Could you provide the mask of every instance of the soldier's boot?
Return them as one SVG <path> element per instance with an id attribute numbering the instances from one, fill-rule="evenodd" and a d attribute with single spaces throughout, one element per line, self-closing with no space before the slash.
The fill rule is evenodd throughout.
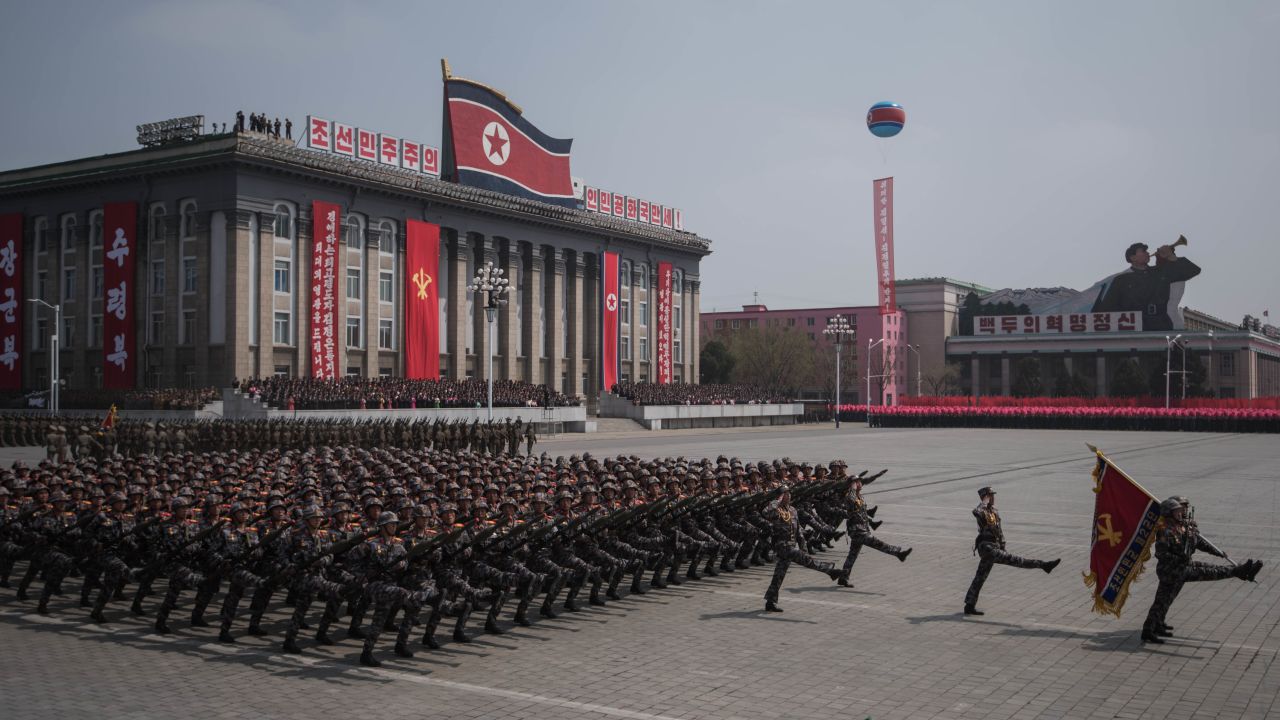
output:
<path id="1" fill-rule="evenodd" d="M 685 574 L 685 578 L 692 580 L 698 580 L 702 579 L 701 573 L 698 573 L 699 562 L 696 553 L 691 560 Z"/>
<path id="2" fill-rule="evenodd" d="M 230 619 L 224 619 L 220 624 L 220 630 L 218 638 L 218 641 L 225 644 L 235 644 L 236 642 L 230 631 L 231 623 Z"/>
<path id="3" fill-rule="evenodd" d="M 532 624 L 527 616 L 528 608 L 532 599 L 532 592 L 530 591 L 523 596 L 517 605 L 513 620 L 516 625 L 527 627 Z"/>
<path id="4" fill-rule="evenodd" d="M 563 607 L 567 611 L 576 613 L 579 609 L 576 602 L 576 599 L 582 588 L 582 582 L 574 582 L 570 587 L 569 591 L 566 596 Z"/>
<path id="5" fill-rule="evenodd" d="M 603 606 L 607 603 L 600 596 L 600 591 L 603 584 L 603 579 L 598 574 L 592 581 L 588 603 L 594 606 Z"/>
<path id="6" fill-rule="evenodd" d="M 435 632 L 442 616 L 441 605 L 444 601 L 441 597 L 432 606 L 432 610 L 425 625 L 423 638 L 420 643 L 430 649 L 439 649 L 440 645 L 435 638 Z"/>
<path id="7" fill-rule="evenodd" d="M 410 658 L 414 657 L 414 653 L 408 646 L 406 642 L 402 641 L 398 641 L 394 647 L 394 651 L 397 656 L 404 658 Z"/>
<path id="8" fill-rule="evenodd" d="M 765 608 L 766 612 L 780 613 L 784 611 L 779 607 L 776 601 L 771 599 L 767 599 Z"/>
<path id="9" fill-rule="evenodd" d="M 367 603 L 361 601 L 350 603 L 348 607 L 351 617 L 347 632 L 348 637 L 361 640 L 365 639 L 365 633 L 361 628 L 362 621 L 367 608 Z"/>
<path id="10" fill-rule="evenodd" d="M 297 634 L 299 629 L 297 625 L 291 622 L 286 632 L 284 640 L 282 644 L 282 651 L 286 653 L 295 654 L 301 654 L 302 650 L 296 641 Z"/>
<path id="11" fill-rule="evenodd" d="M 647 592 L 642 585 L 645 573 L 645 569 L 642 567 L 634 573 L 632 582 L 629 589 L 630 594 L 642 595 Z"/>
<path id="12" fill-rule="evenodd" d="M 29 599 L 28 590 L 38 571 L 37 565 L 33 562 L 29 567 L 20 581 L 17 590 L 16 596 L 19 601 L 26 601 Z"/>
<path id="13" fill-rule="evenodd" d="M 666 568 L 666 559 L 665 556 L 657 562 L 654 568 L 650 581 L 651 587 L 662 589 L 668 586 L 664 578 L 664 571 Z"/>
<path id="14" fill-rule="evenodd" d="M 619 566 L 614 572 L 611 577 L 609 585 L 606 592 L 606 597 L 612 600 L 621 600 L 621 596 L 617 591 L 625 572 L 625 567 Z"/>
<path id="15" fill-rule="evenodd" d="M 328 634 L 329 629 L 335 619 L 329 605 L 326 605 L 325 611 L 318 626 L 315 638 L 317 644 L 324 645 L 332 645 L 336 643 Z"/>
<path id="16" fill-rule="evenodd" d="M 168 617 L 173 607 L 167 600 L 160 606 L 157 612 L 154 629 L 157 634 L 163 635 L 171 633 L 171 629 L 167 624 Z"/>
<path id="17" fill-rule="evenodd" d="M 503 630 L 498 626 L 497 621 L 498 616 L 507 598 L 507 593 L 503 590 L 493 601 L 486 615 L 486 621 L 484 627 L 486 633 L 498 635 L 502 634 Z"/>
<path id="18" fill-rule="evenodd" d="M 45 615 L 49 613 L 48 606 L 48 602 L 52 594 L 54 589 L 52 585 L 46 582 L 41 592 L 37 607 L 37 612 L 40 614 Z"/>
<path id="19" fill-rule="evenodd" d="M 288 607 L 294 607 L 296 603 L 297 598 L 297 594 L 295 590 L 291 588 L 288 592 L 284 601 L 284 605 Z"/>
<path id="20" fill-rule="evenodd" d="M 883 521 L 876 521 L 872 520 L 869 524 L 872 530 L 878 529 L 883 523 Z"/>
<path id="21" fill-rule="evenodd" d="M 716 562 L 717 552 L 714 548 L 708 557 L 708 558 L 703 570 L 703 574 L 710 576 L 718 576 L 719 572 L 716 568 Z"/>
<path id="22" fill-rule="evenodd" d="M 735 571 L 736 567 L 732 559 L 734 557 L 733 553 L 726 551 L 722 556 L 719 566 L 719 570 L 722 572 L 731 573 Z"/>
<path id="23" fill-rule="evenodd" d="M 966 615 L 981 616 L 986 614 L 984 612 L 977 609 L 975 603 L 969 603 L 964 606 L 964 614 Z"/>
<path id="24" fill-rule="evenodd" d="M 112 588 L 106 587 L 101 587 L 94 603 L 90 616 L 92 621 L 102 624 L 106 623 L 104 611 L 112 593 Z"/>
<path id="25" fill-rule="evenodd" d="M 1154 634 L 1161 637 L 1173 637 L 1172 629 L 1159 622 L 1154 628 Z"/>
<path id="26" fill-rule="evenodd" d="M 1155 644 L 1162 644 L 1165 642 L 1158 635 L 1154 623 L 1149 620 L 1144 623 L 1141 638 L 1143 642 Z"/>
<path id="27" fill-rule="evenodd" d="M 86 576 L 82 584 L 80 594 L 79 607 L 84 608 L 91 608 L 93 603 L 90 597 L 92 590 L 99 585 L 97 582 L 91 582 L 92 578 L 90 576 Z"/>
<path id="28" fill-rule="evenodd" d="M 908 556 L 913 552 L 913 548 L 907 548 L 894 554 L 901 562 L 905 562 Z M 1060 561 L 1054 561 L 1054 565 L 1056 568 L 1056 564 Z M 1050 573 L 1051 569 L 1045 571 Z"/>
<path id="29" fill-rule="evenodd" d="M 818 562 L 814 568 L 827 575 L 833 581 L 839 581 L 844 575 L 843 569 L 835 567 L 833 563 L 827 562 Z"/>
<path id="30" fill-rule="evenodd" d="M 470 643 L 470 638 L 466 635 L 465 628 L 466 624 L 472 612 L 473 607 L 470 601 L 464 601 L 462 610 L 460 612 L 456 621 L 452 637 L 455 642 L 464 643 Z"/>
<path id="31" fill-rule="evenodd" d="M 551 619 L 558 617 L 554 610 L 555 601 L 564 585 L 565 582 L 563 576 L 556 576 L 551 582 L 551 586 L 546 592 L 541 606 L 539 612 L 540 616 Z"/>
<path id="32" fill-rule="evenodd" d="M 369 667 L 380 667 L 382 663 L 373 656 L 371 643 L 366 640 L 362 653 L 359 659 L 360 664 Z"/>
<path id="33" fill-rule="evenodd" d="M 1249 570 L 1245 579 L 1253 583 L 1263 566 L 1263 561 L 1257 559 L 1253 559 L 1246 564 L 1251 564 L 1251 569 Z"/>
<path id="34" fill-rule="evenodd" d="M 850 571 L 846 569 L 841 572 L 839 579 L 837 577 L 837 584 L 842 587 L 853 587 L 852 583 L 849 581 Z"/>
<path id="35" fill-rule="evenodd" d="M 1060 563 L 1061 559 L 1060 558 L 1052 561 L 1041 561 L 1040 566 L 1047 574 L 1052 572 Z"/>
<path id="36" fill-rule="evenodd" d="M 191 627 L 209 627 L 210 623 L 204 619 L 205 612 L 212 598 L 211 596 L 205 597 L 197 596 L 192 610 L 191 619 Z"/>

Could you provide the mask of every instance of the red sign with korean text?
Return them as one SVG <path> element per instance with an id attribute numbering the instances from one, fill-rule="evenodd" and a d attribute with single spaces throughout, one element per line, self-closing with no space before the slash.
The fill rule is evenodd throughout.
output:
<path id="1" fill-rule="evenodd" d="M 311 377 L 323 379 L 336 379 L 338 375 L 338 296 L 337 273 L 338 250 L 337 243 L 340 224 L 340 209 L 336 204 L 313 201 L 313 234 L 311 280 L 310 337 Z"/>
<path id="2" fill-rule="evenodd" d="M 23 215 L 18 213 L 0 215 L 0 390 L 20 390 L 22 386 L 22 369 L 21 362 L 24 306 L 23 289 Z"/>
<path id="3" fill-rule="evenodd" d="M 878 285 L 878 303 L 881 315 L 892 314 L 896 311 L 893 250 L 893 177 L 873 180 L 873 202 Z"/>
<path id="4" fill-rule="evenodd" d="M 104 206 L 103 312 L 104 352 L 103 387 L 109 389 L 133 389 L 136 384 L 136 324 L 134 316 L 135 271 L 137 250 L 137 204 L 133 202 L 109 203 Z"/>
<path id="5" fill-rule="evenodd" d="M 668 262 L 658 262 L 658 309 L 657 365 L 656 375 L 658 384 L 667 384 L 672 382 L 673 371 L 672 342 L 672 303 L 673 265 Z"/>

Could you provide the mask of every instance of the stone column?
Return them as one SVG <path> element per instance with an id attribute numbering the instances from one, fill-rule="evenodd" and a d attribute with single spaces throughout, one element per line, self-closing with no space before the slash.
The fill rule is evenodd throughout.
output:
<path id="1" fill-rule="evenodd" d="M 1095 397 L 1105 397 L 1109 395 L 1108 384 L 1107 363 L 1105 354 L 1099 353 L 1096 358 L 1096 374 Z"/>
<path id="2" fill-rule="evenodd" d="M 566 301 L 566 320 L 568 328 L 566 373 L 569 381 L 568 386 L 570 395 L 582 395 L 584 391 L 581 375 L 584 367 L 583 306 L 584 267 L 581 254 L 574 252 L 567 255 L 564 276 L 567 286 Z"/>
<path id="3" fill-rule="evenodd" d="M 465 310 L 467 277 L 467 268 L 466 253 L 472 249 L 466 235 L 450 228 L 451 248 L 449 259 L 451 265 L 448 281 L 448 307 L 447 311 L 448 333 L 447 351 L 450 359 L 447 377 L 457 380 L 465 379 L 467 362 L 465 324 L 467 319 Z"/>
<path id="4" fill-rule="evenodd" d="M 1000 358 L 1001 376 L 1001 395 L 1008 396 L 1011 394 L 1011 360 L 1006 354 Z"/>
<path id="5" fill-rule="evenodd" d="M 270 212 L 261 212 L 258 217 L 259 245 L 258 271 L 259 275 L 259 297 L 258 301 L 259 319 L 259 338 L 256 375 L 260 377 L 270 377 L 274 372 L 274 275 L 275 243 L 273 229 L 274 214 Z"/>
<path id="6" fill-rule="evenodd" d="M 982 394 L 982 364 L 978 355 L 975 354 L 971 356 L 970 364 L 971 385 L 970 394 L 975 397 L 980 397 Z"/>
<path id="7" fill-rule="evenodd" d="M 586 374 L 586 380 L 582 392 L 589 396 L 598 395 L 601 389 L 600 347 L 601 343 L 601 299 L 599 254 L 584 255 L 581 289 L 581 319 L 583 341 L 582 346 L 583 363 L 581 372 Z"/>
<path id="8" fill-rule="evenodd" d="M 181 220 L 180 213 L 171 217 L 167 216 L 164 228 L 165 277 L 165 291 L 162 302 L 165 309 L 165 320 L 161 352 L 160 383 L 162 387 L 178 387 L 178 369 L 177 350 L 179 342 L 179 330 L 182 319 L 182 243 L 180 235 Z"/>
<path id="9" fill-rule="evenodd" d="M 700 281 L 695 280 L 689 281 L 686 275 L 686 285 L 689 289 L 688 301 L 690 309 L 689 321 L 686 327 L 686 338 L 687 352 L 690 359 L 690 370 L 686 382 L 695 384 L 700 382 L 700 333 L 701 329 L 700 316 Z"/>
<path id="10" fill-rule="evenodd" d="M 542 367 L 542 354 L 539 349 L 540 341 L 545 330 L 540 318 L 541 296 L 537 291 L 542 277 L 542 247 L 525 243 L 519 243 L 525 270 L 523 287 L 517 289 L 522 295 L 523 309 L 522 328 L 525 361 L 523 379 L 533 383 L 543 382 Z"/>
<path id="11" fill-rule="evenodd" d="M 496 331 L 499 357 L 495 365 L 496 378 L 506 380 L 520 379 L 518 368 L 518 339 L 521 329 L 517 322 L 517 305 L 514 293 L 523 291 L 516 284 L 519 279 L 520 250 L 517 241 L 503 238 L 499 252 L 499 262 L 505 276 L 511 284 L 506 298 L 507 302 L 499 310 Z"/>
<path id="12" fill-rule="evenodd" d="M 363 281 L 364 295 L 362 309 L 362 321 L 364 325 L 365 346 L 362 360 L 364 377 L 368 378 L 377 377 L 380 354 L 379 339 L 380 300 L 379 295 L 381 269 L 378 260 L 377 249 L 368 242 L 368 231 L 366 226 L 365 236 L 361 238 L 363 244 L 359 250 L 359 257 L 363 267 L 364 276 Z M 393 328 L 393 335 L 398 331 L 403 337 L 403 328 Z M 344 254 L 351 255 L 344 248 Z"/>
<path id="13" fill-rule="evenodd" d="M 545 286 L 546 294 L 545 303 L 548 329 L 546 347 L 547 358 L 546 369 L 546 384 L 558 391 L 564 390 L 560 380 L 562 371 L 565 366 L 564 355 L 565 348 L 562 341 L 561 300 L 561 293 L 564 286 L 566 271 L 563 251 L 558 248 L 545 248 L 545 255 L 547 266 L 545 270 Z"/>
<path id="14" fill-rule="evenodd" d="M 487 312 L 484 308 L 485 297 L 483 293 L 474 292 L 470 293 L 473 304 L 474 339 L 473 348 L 476 363 L 474 377 L 488 380 L 489 362 L 496 343 L 491 342 L 490 326 L 487 320 Z M 494 239 L 473 233 L 472 237 L 478 251 L 475 260 L 475 267 L 470 277 L 466 278 L 468 284 L 487 262 L 493 262 L 497 268 L 498 261 Z M 499 376 L 499 365 L 495 357 L 493 365 L 496 380 Z M 497 328 L 493 327 L 493 331 L 496 337 Z"/>
<path id="15" fill-rule="evenodd" d="M 227 248 L 228 286 L 225 300 L 226 308 L 226 329 L 225 366 L 234 377 L 222 379 L 229 382 L 233 379 L 245 379 L 254 373 L 254 363 L 250 343 L 250 325 L 253 319 L 248 316 L 249 306 L 248 300 L 251 286 L 249 253 L 251 212 L 242 210 L 227 210 Z M 258 341 L 261 348 L 261 333 Z"/>
<path id="16" fill-rule="evenodd" d="M 191 297 L 192 307 L 195 311 L 194 338 L 196 377 L 197 386 L 210 386 L 209 328 L 210 324 L 209 300 L 211 288 L 210 283 L 211 279 L 210 248 L 212 240 L 211 226 L 214 216 L 212 211 L 202 212 L 205 222 L 197 220 L 194 244 L 194 253 L 197 271 L 197 282 L 196 293 Z"/>

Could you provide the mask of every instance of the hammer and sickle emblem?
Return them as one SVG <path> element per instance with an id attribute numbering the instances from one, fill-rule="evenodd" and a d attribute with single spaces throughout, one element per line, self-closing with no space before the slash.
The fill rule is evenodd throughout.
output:
<path id="1" fill-rule="evenodd" d="M 1099 539 L 1108 541 L 1110 547 L 1114 547 L 1121 542 L 1122 536 L 1120 532 L 1112 529 L 1111 514 L 1100 514 L 1098 517 L 1098 523 L 1097 527 Z"/>
<path id="2" fill-rule="evenodd" d="M 427 289 L 432 281 L 431 275 L 426 274 L 421 267 L 412 277 L 412 279 L 418 289 L 417 294 L 418 299 L 427 300 Z"/>

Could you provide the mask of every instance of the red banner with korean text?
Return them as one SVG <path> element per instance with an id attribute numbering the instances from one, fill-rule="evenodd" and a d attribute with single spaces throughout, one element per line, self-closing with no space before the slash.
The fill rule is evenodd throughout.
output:
<path id="1" fill-rule="evenodd" d="M 873 200 L 877 274 L 878 280 L 878 303 L 881 315 L 890 314 L 896 312 L 893 248 L 893 177 L 873 180 Z"/>
<path id="2" fill-rule="evenodd" d="M 673 266 L 670 262 L 659 262 L 658 267 L 658 313 L 657 364 L 656 375 L 658 384 L 667 384 L 672 382 L 673 371 L 672 342 L 672 300 Z"/>
<path id="3" fill-rule="evenodd" d="M 104 207 L 104 314 L 103 318 L 104 354 L 103 387 L 107 389 L 133 389 L 136 384 L 136 322 L 134 316 L 135 271 L 137 248 L 137 204 L 133 202 L 107 203 Z"/>
<path id="4" fill-rule="evenodd" d="M 608 392 L 618 381 L 618 368 L 619 364 L 618 347 L 619 325 L 619 255 L 615 252 L 603 252 L 602 257 L 602 281 L 603 303 L 601 341 L 602 388 Z"/>
<path id="5" fill-rule="evenodd" d="M 23 292 L 23 215 L 18 213 L 0 215 L 0 390 L 20 390 L 22 386 L 22 368 L 21 363 L 24 303 Z"/>
<path id="6" fill-rule="evenodd" d="M 340 224 L 340 207 L 335 204 L 314 200 L 312 209 L 313 217 L 313 234 L 311 280 L 310 339 L 311 377 L 323 379 L 336 379 L 338 375 L 338 294 L 337 271 L 338 252 L 337 243 Z"/>
<path id="7" fill-rule="evenodd" d="M 1093 472 L 1095 499 L 1089 572 L 1084 577 L 1085 585 L 1092 588 L 1094 613 L 1119 615 L 1129 595 L 1131 583 L 1140 576 L 1149 557 L 1159 518 L 1159 501 L 1115 465 L 1094 447 L 1097 463 Z"/>
<path id="8" fill-rule="evenodd" d="M 439 284 L 437 280 L 440 248 L 440 226 L 423 221 L 409 220 L 406 227 L 405 304 L 405 377 L 413 379 L 439 379 L 440 343 L 438 296 Z"/>

